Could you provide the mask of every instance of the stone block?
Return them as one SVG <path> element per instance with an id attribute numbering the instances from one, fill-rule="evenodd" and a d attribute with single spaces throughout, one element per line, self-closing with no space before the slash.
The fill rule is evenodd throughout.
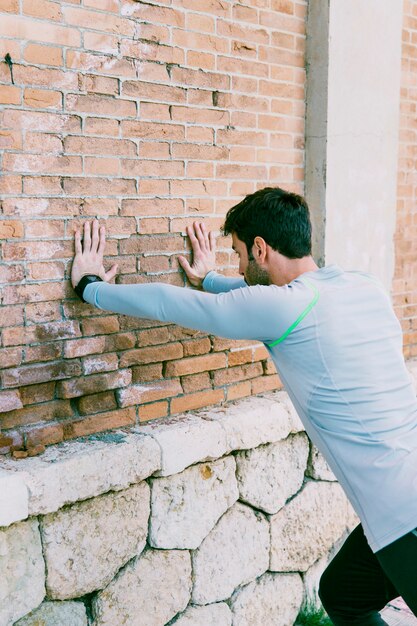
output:
<path id="1" fill-rule="evenodd" d="M 104 590 L 99 592 L 93 601 L 93 626 L 115 626 L 121 624 L 132 626 L 163 626 L 168 622 L 179 612 L 183 611 L 189 603 L 192 583 L 191 578 L 191 559 L 188 551 L 180 550 L 156 550 L 150 549 L 127 564 Z"/>
<path id="2" fill-rule="evenodd" d="M 326 460 L 313 443 L 312 445 L 310 455 L 308 462 L 308 470 L 307 474 L 312 478 L 317 480 L 336 481 L 336 477 L 335 477 Z"/>
<path id="3" fill-rule="evenodd" d="M 229 455 L 214 462 L 193 465 L 177 475 L 150 479 L 151 493 L 151 514 L 149 528 L 149 544 L 154 547 L 168 549 L 173 548 L 182 549 L 186 548 L 193 549 L 197 548 L 212 529 L 226 510 L 230 508 L 239 497 L 235 473 L 236 465 L 234 457 Z"/>
<path id="4" fill-rule="evenodd" d="M 0 529 L 0 625 L 9 626 L 38 606 L 43 600 L 45 593 L 45 568 L 38 522 L 35 518 L 14 524 L 5 529 Z"/>
<path id="5" fill-rule="evenodd" d="M 88 626 L 86 609 L 83 603 L 70 601 L 66 602 L 54 602 L 46 601 L 28 615 L 24 617 L 14 624 L 14 626 Z"/>
<path id="6" fill-rule="evenodd" d="M 0 527 L 4 527 L 28 517 L 28 491 L 26 485 L 20 476 L 14 473 L 0 470 Z"/>
<path id="7" fill-rule="evenodd" d="M 303 483 L 309 451 L 309 444 L 307 436 L 303 433 L 290 436 L 285 440 L 270 444 L 260 446 L 254 449 L 236 453 L 237 472 L 236 474 L 241 500 L 256 508 L 272 514 L 276 513 L 285 503 L 291 497 L 300 489 Z"/>
<path id="8" fill-rule="evenodd" d="M 276 574 L 268 572 L 255 581 L 239 589 L 233 594 L 230 605 L 233 613 L 233 626 L 252 626 L 256 625 L 293 626 L 301 607 L 303 596 L 303 583 L 300 574 Z"/>
<path id="9" fill-rule="evenodd" d="M 120 490 L 145 479 L 160 467 L 161 452 L 158 445 L 151 437 L 118 431 L 107 433 L 99 433 L 83 439 L 67 442 L 50 447 L 39 457 L 17 460 L 8 458 L 0 461 L 0 468 L 18 476 L 27 486 L 29 493 L 29 515 L 45 514 L 56 511 L 67 504 L 88 499 L 111 490 Z"/>
<path id="10" fill-rule="evenodd" d="M 275 515 L 270 517 L 271 531 L 271 553 L 270 570 L 280 572 L 306 571 L 314 562 L 328 552 L 346 530 L 348 517 L 347 498 L 338 483 L 320 482 L 308 482 L 300 493 Z"/>
<path id="11" fill-rule="evenodd" d="M 214 421 L 221 425 L 226 435 L 228 451 L 242 449 L 249 449 L 254 448 L 262 444 L 275 442 L 286 438 L 292 430 L 293 422 L 286 404 L 282 402 L 284 395 L 268 397 L 254 397 L 246 398 L 230 405 L 202 412 L 202 416 L 206 419 Z"/>
<path id="12" fill-rule="evenodd" d="M 201 545 L 193 554 L 193 568 L 194 584 L 192 596 L 193 604 L 206 604 L 227 599 L 233 592 L 237 586 L 250 582 L 265 572 L 268 568 L 270 541 L 269 524 L 264 515 L 237 501 L 222 517 L 215 527 L 204 540 Z"/>
<path id="13" fill-rule="evenodd" d="M 149 424 L 133 429 L 137 433 L 149 435 L 160 445 L 162 462 L 161 469 L 154 474 L 158 476 L 168 476 L 180 472 L 187 467 L 198 462 L 216 460 L 227 452 L 226 439 L 225 434 L 220 425 L 215 422 L 206 420 L 191 414 L 174 417 L 163 421 L 155 421 Z"/>
<path id="14" fill-rule="evenodd" d="M 41 522 L 42 537 L 47 569 L 47 589 L 49 598 L 62 600 L 78 597 L 102 588 L 110 582 L 120 568 L 132 558 L 142 552 L 146 543 L 150 505 L 149 485 L 143 482 L 122 491 L 106 494 L 87 501 L 74 504 L 55 513 L 44 516 Z"/>

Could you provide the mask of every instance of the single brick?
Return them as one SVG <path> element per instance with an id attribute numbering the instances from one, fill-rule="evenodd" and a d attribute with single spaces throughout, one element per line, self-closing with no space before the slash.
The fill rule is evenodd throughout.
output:
<path id="1" fill-rule="evenodd" d="M 32 385 L 20 388 L 20 394 L 24 405 L 32 404 L 50 401 L 54 398 L 55 390 L 55 382 L 49 382 L 47 383 Z"/>
<path id="2" fill-rule="evenodd" d="M 211 388 L 211 381 L 208 372 L 202 372 L 202 373 L 186 376 L 181 378 L 181 382 L 184 393 L 190 393 L 198 391 L 205 389 Z"/>
<path id="3" fill-rule="evenodd" d="M 21 432 L 14 430 L 7 431 L 0 432 L 0 454 L 7 454 L 15 448 L 23 448 L 23 437 Z"/>
<path id="4" fill-rule="evenodd" d="M 252 395 L 253 395 L 267 391 L 282 389 L 283 386 L 280 380 L 278 375 L 273 375 L 269 376 L 265 376 L 252 380 Z"/>
<path id="5" fill-rule="evenodd" d="M 131 382 L 131 370 L 120 370 L 115 372 L 94 375 L 83 378 L 76 378 L 69 380 L 59 382 L 57 386 L 57 396 L 61 398 L 70 398 L 93 394 L 105 390 L 128 386 Z"/>
<path id="6" fill-rule="evenodd" d="M 251 378 L 254 378 L 263 374 L 262 363 L 254 363 L 230 368 L 217 371 L 213 373 L 213 383 L 216 387 Z"/>
<path id="7" fill-rule="evenodd" d="M 29 385 L 41 383 L 53 380 L 59 380 L 76 376 L 81 374 L 81 364 L 75 361 L 69 362 L 61 362 L 53 364 L 30 365 L 4 370 L 1 375 L 2 382 L 4 387 L 18 387 L 22 385 Z"/>
<path id="8" fill-rule="evenodd" d="M 81 322 L 81 326 L 83 335 L 94 335 L 105 334 L 118 332 L 120 330 L 119 323 L 117 316 L 107 316 L 105 317 L 98 317 L 89 319 L 85 319 Z"/>
<path id="9" fill-rule="evenodd" d="M 74 415 L 69 400 L 59 400 L 45 403 L 27 406 L 21 409 L 15 410 L 2 414 L 2 428 L 13 428 L 43 421 L 43 422 L 60 418 L 66 418 Z"/>
<path id="10" fill-rule="evenodd" d="M 25 46 L 24 55 L 25 60 L 29 63 L 43 64 L 44 65 L 61 66 L 63 63 L 62 48 L 39 44 L 29 43 Z"/>
<path id="11" fill-rule="evenodd" d="M 114 392 L 112 391 L 106 391 L 101 393 L 84 396 L 76 400 L 78 412 L 82 415 L 87 415 L 110 410 L 118 408 Z"/>
<path id="12" fill-rule="evenodd" d="M 119 406 L 122 407 L 130 406 L 163 399 L 164 398 L 176 396 L 182 393 L 182 388 L 180 383 L 177 379 L 172 381 L 158 381 L 151 384 L 137 385 L 133 385 L 125 389 L 120 389 L 116 391 L 116 396 Z"/>
<path id="13" fill-rule="evenodd" d="M 19 238 L 23 237 L 23 223 L 20 221 L 3 219 L 0 223 L 0 239 L 6 239 Z"/>
<path id="14" fill-rule="evenodd" d="M 62 107 L 62 93 L 58 91 L 34 89 L 32 88 L 26 88 L 24 92 L 24 102 L 26 106 L 37 108 L 49 108 L 58 109 Z"/>
<path id="15" fill-rule="evenodd" d="M 82 420 L 64 424 L 64 439 L 70 439 L 119 427 L 136 424 L 135 407 L 130 407 L 123 409 L 102 413 L 89 417 L 87 417 Z"/>
<path id="16" fill-rule="evenodd" d="M 90 354 L 103 353 L 105 346 L 105 337 L 94 337 L 90 338 L 84 338 L 66 342 L 64 348 L 64 358 L 73 358 L 83 356 Z"/>
<path id="17" fill-rule="evenodd" d="M 138 410 L 139 418 L 139 422 L 144 422 L 152 419 L 156 419 L 168 416 L 168 402 L 163 401 L 140 406 Z"/>
<path id="18" fill-rule="evenodd" d="M 183 346 L 179 343 L 172 343 L 157 347 L 140 348 L 128 351 L 121 355 L 120 360 L 120 367 L 127 367 L 131 365 L 138 365 L 150 363 L 156 363 L 169 360 L 182 358 L 183 354 Z"/>
<path id="19" fill-rule="evenodd" d="M 0 391 L 0 413 L 11 411 L 17 409 L 23 408 L 22 400 L 18 391 Z"/>
<path id="20" fill-rule="evenodd" d="M 177 398 L 173 398 L 170 402 L 171 413 L 173 414 L 185 411 L 192 410 L 219 403 L 224 400 L 224 393 L 223 389 L 215 389 L 213 390 L 203 391 Z"/>
<path id="21" fill-rule="evenodd" d="M 63 430 L 63 424 L 57 423 L 53 423 L 42 426 L 31 427 L 29 430 L 25 430 L 26 445 L 32 452 L 39 446 L 44 446 L 62 442 L 64 433 Z"/>
<path id="22" fill-rule="evenodd" d="M 226 363 L 226 354 L 210 354 L 204 356 L 188 358 L 180 361 L 174 361 L 167 364 L 165 368 L 165 377 L 180 376 L 205 371 L 217 370 L 225 367 Z"/>
<path id="23" fill-rule="evenodd" d="M 6 85 L 0 85 L 0 104 L 21 104 L 21 96 L 22 90 L 18 87 Z"/>
<path id="24" fill-rule="evenodd" d="M 82 359 L 83 374 L 87 376 L 93 374 L 104 372 L 112 371 L 118 369 L 118 358 L 117 354 L 101 354 L 99 355 L 89 356 Z"/>

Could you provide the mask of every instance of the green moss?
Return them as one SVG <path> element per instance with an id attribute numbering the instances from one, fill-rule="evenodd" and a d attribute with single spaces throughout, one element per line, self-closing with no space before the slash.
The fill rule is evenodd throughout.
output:
<path id="1" fill-rule="evenodd" d="M 296 622 L 296 626 L 332 626 L 333 623 L 322 608 L 319 609 L 312 605 L 307 605 L 300 613 L 297 618 Z"/>

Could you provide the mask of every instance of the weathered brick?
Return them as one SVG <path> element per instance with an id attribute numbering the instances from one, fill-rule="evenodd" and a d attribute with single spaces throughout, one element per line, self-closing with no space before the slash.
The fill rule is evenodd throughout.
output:
<path id="1" fill-rule="evenodd" d="M 90 338 L 84 338 L 76 340 L 66 342 L 64 348 L 64 358 L 73 358 L 83 356 L 90 354 L 102 353 L 104 351 L 105 343 L 105 337 L 94 337 Z"/>
<path id="2" fill-rule="evenodd" d="M 205 372 L 197 374 L 181 377 L 181 383 L 184 393 L 190 393 L 205 389 L 211 388 L 211 383 L 210 376 L 208 372 Z"/>
<path id="3" fill-rule="evenodd" d="M 164 401 L 160 402 L 152 403 L 143 405 L 138 408 L 139 421 L 144 422 L 148 421 L 152 419 L 156 419 L 164 417 L 168 415 L 168 401 Z"/>
<path id="4" fill-rule="evenodd" d="M 23 145 L 22 142 L 22 136 L 21 132 L 17 131 L 8 131 L 0 130 L 0 148 L 6 150 L 21 150 Z"/>
<path id="5" fill-rule="evenodd" d="M 172 414 L 179 413 L 185 411 L 192 410 L 219 403 L 224 400 L 224 393 L 223 389 L 213 389 L 215 390 L 202 391 L 177 398 L 173 398 L 170 402 L 170 410 Z"/>
<path id="6" fill-rule="evenodd" d="M 27 62 L 30 63 L 42 64 L 50 66 L 61 66 L 63 63 L 63 57 L 62 48 L 44 45 L 40 44 L 28 43 L 25 48 L 24 53 L 24 57 Z"/>
<path id="7" fill-rule="evenodd" d="M 182 358 L 183 354 L 183 346 L 179 343 L 171 343 L 157 347 L 151 347 L 139 348 L 125 352 L 120 359 L 120 367 L 128 367 L 132 365 L 152 363 L 157 363 L 159 362 Z"/>
<path id="8" fill-rule="evenodd" d="M 87 415 L 109 410 L 116 409 L 117 405 L 114 392 L 112 391 L 105 391 L 100 393 L 84 396 L 76 400 L 78 412 L 82 415 Z"/>
<path id="9" fill-rule="evenodd" d="M 1 414 L 1 423 L 3 428 L 13 428 L 19 426 L 36 423 L 42 421 L 47 421 L 58 418 L 66 418 L 72 416 L 73 412 L 69 401 L 65 400 L 57 400 L 42 404 L 30 405 L 23 408 Z"/>
<path id="10" fill-rule="evenodd" d="M 35 426 L 25 430 L 25 435 L 26 445 L 29 452 L 29 456 L 33 456 L 42 452 L 42 448 L 45 446 L 62 442 L 64 437 L 64 428 L 62 423 L 52 423 L 41 426 Z"/>
<path id="11" fill-rule="evenodd" d="M 175 376 L 180 376 L 205 371 L 210 371 L 224 368 L 226 364 L 226 354 L 209 354 L 209 355 L 187 358 L 180 361 L 174 361 L 166 364 L 164 375 L 168 377 Z"/>
<path id="12" fill-rule="evenodd" d="M 0 223 L 0 239 L 4 239 L 21 238 L 23 235 L 23 223 L 20 221 L 3 219 Z"/>
<path id="13" fill-rule="evenodd" d="M 132 368 L 132 383 L 145 383 L 149 382 L 153 380 L 160 380 L 163 378 L 162 371 L 162 363 L 154 363 L 156 364 L 144 365 L 140 365 Z"/>
<path id="14" fill-rule="evenodd" d="M 117 351 L 126 350 L 133 348 L 136 344 L 136 338 L 134 333 L 122 333 L 106 336 L 105 337 L 105 352 Z"/>
<path id="15" fill-rule="evenodd" d="M 47 0 L 23 0 L 23 13 L 35 17 L 50 20 L 62 21 L 62 14 L 60 6 L 58 3 Z"/>
<path id="16" fill-rule="evenodd" d="M 37 362 L 53 361 L 61 358 L 62 354 L 62 342 L 56 341 L 52 343 L 32 346 L 28 346 L 25 351 L 24 363 Z"/>
<path id="17" fill-rule="evenodd" d="M 28 304 L 25 306 L 26 320 L 27 323 L 46 323 L 61 320 L 60 304 L 53 301 L 51 302 L 37 302 L 32 304 Z"/>
<path id="18" fill-rule="evenodd" d="M 18 391 L 12 390 L 14 391 L 0 391 L 0 413 L 4 413 L 7 411 L 11 411 L 17 409 L 23 408 L 22 400 Z"/>
<path id="19" fill-rule="evenodd" d="M 180 383 L 177 379 L 172 381 L 157 381 L 151 384 L 133 385 L 125 389 L 120 389 L 116 391 L 116 397 L 120 407 L 133 406 L 131 405 L 141 404 L 179 395 L 183 391 Z"/>
<path id="20" fill-rule="evenodd" d="M 119 322 L 117 316 L 112 316 L 100 317 L 88 319 L 84 319 L 81 323 L 82 332 L 84 336 L 94 335 L 92 336 L 103 334 L 114 333 L 120 331 Z"/>
<path id="21" fill-rule="evenodd" d="M 55 382 L 47 382 L 47 383 L 31 385 L 25 387 L 21 387 L 19 390 L 24 405 L 33 404 L 50 401 L 54 398 L 55 390 Z"/>
<path id="22" fill-rule="evenodd" d="M 203 338 L 187 341 L 182 342 L 184 350 L 184 357 L 191 356 L 195 356 L 208 353 L 211 348 L 211 342 L 208 336 Z"/>
<path id="23" fill-rule="evenodd" d="M 82 359 L 82 366 L 84 375 L 89 376 L 87 375 L 116 370 L 118 367 L 118 358 L 116 354 L 107 354 L 103 355 L 97 355 L 86 357 Z"/>
<path id="24" fill-rule="evenodd" d="M 18 13 L 19 13 L 19 0 L 2 0 L 1 5 L 1 9 L 3 12 Z"/>
<path id="25" fill-rule="evenodd" d="M 123 426 L 131 425 L 135 424 L 136 419 L 134 406 L 133 407 L 100 413 L 90 417 L 86 417 L 81 420 L 72 422 L 65 422 L 64 427 L 64 439 L 70 439 L 95 433 Z"/>
<path id="26" fill-rule="evenodd" d="M 34 302 L 34 301 L 39 302 L 51 300 L 63 300 L 65 293 L 65 286 L 61 283 L 56 283 L 50 282 L 37 285 L 28 284 L 28 285 L 5 287 L 3 293 L 3 300 L 4 304 L 14 304 Z"/>
<path id="27" fill-rule="evenodd" d="M 0 104 L 21 104 L 21 89 L 15 86 L 1 85 L 0 88 Z"/>
<path id="28" fill-rule="evenodd" d="M 251 381 L 252 385 L 252 395 L 253 395 L 267 391 L 271 391 L 283 388 L 282 387 L 282 384 L 278 376 L 279 375 L 272 375 L 270 376 L 264 376 L 260 378 L 257 378 Z"/>
<path id="29" fill-rule="evenodd" d="M 250 380 L 230 385 L 226 389 L 226 400 L 229 402 L 241 398 L 246 397 L 251 395 L 252 391 L 251 381 Z"/>
<path id="30" fill-rule="evenodd" d="M 81 157 L 77 156 L 58 156 L 6 153 L 3 158 L 4 163 L 3 166 L 6 171 L 20 172 L 25 173 L 42 173 L 46 171 L 50 173 L 59 174 L 82 174 L 82 164 Z"/>
<path id="31" fill-rule="evenodd" d="M 62 93 L 58 91 L 34 89 L 32 88 L 26 88 L 24 92 L 24 102 L 26 106 L 37 108 L 47 108 L 58 109 L 62 108 Z"/>
<path id="32" fill-rule="evenodd" d="M 213 384 L 216 386 L 226 385 L 235 382 L 263 375 L 262 363 L 254 363 L 221 370 L 213 373 Z"/>
<path id="33" fill-rule="evenodd" d="M 0 362 L 2 368 L 9 368 L 18 365 L 22 362 L 23 354 L 22 348 L 15 348 L 12 347 L 0 349 Z"/>
<path id="34" fill-rule="evenodd" d="M 67 111 L 70 111 L 108 115 L 121 118 L 132 117 L 136 117 L 136 103 L 132 101 L 122 99 L 103 95 L 90 95 L 68 94 L 65 99 Z"/>
<path id="35" fill-rule="evenodd" d="M 83 378 L 75 378 L 70 380 L 60 381 L 57 385 L 57 396 L 60 398 L 71 398 L 94 394 L 105 390 L 114 389 L 128 386 L 131 382 L 131 371 L 126 369 L 115 372 L 94 375 Z"/>
<path id="36" fill-rule="evenodd" d="M 0 433 L 0 454 L 7 454 L 14 449 L 23 448 L 23 438 L 22 434 L 18 431 L 14 430 L 7 430 Z"/>
<path id="37" fill-rule="evenodd" d="M 22 385 L 29 385 L 41 383 L 52 380 L 59 380 L 81 374 L 81 366 L 79 362 L 71 361 L 45 365 L 41 364 L 37 364 L 4 370 L 1 375 L 2 381 L 4 387 L 18 387 Z"/>

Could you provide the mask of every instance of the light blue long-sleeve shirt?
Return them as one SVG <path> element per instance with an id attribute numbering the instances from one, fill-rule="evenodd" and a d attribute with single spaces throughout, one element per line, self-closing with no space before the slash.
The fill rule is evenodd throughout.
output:
<path id="1" fill-rule="evenodd" d="M 335 265 L 302 274 L 286 286 L 247 286 L 243 280 L 224 277 L 212 271 L 206 276 L 203 286 L 207 293 L 163 284 L 133 285 L 112 285 L 98 282 L 87 286 L 83 297 L 99 308 L 129 315 L 169 322 L 228 338 L 258 340 L 265 344 L 309 436 L 324 456 L 357 512 L 372 550 L 380 550 L 417 526 L 417 398 L 402 354 L 402 333 L 388 296 L 378 281 L 365 273 L 346 272 Z"/>

